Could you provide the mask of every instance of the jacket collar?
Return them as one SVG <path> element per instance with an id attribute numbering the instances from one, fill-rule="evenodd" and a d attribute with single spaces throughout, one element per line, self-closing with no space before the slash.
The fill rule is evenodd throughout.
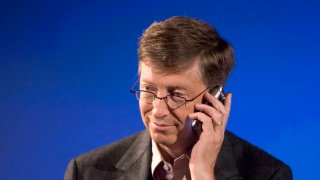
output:
<path id="1" fill-rule="evenodd" d="M 151 145 L 151 138 L 149 132 L 145 129 L 137 138 L 123 156 L 120 161 L 114 166 L 125 174 L 126 174 L 126 179 L 147 179 L 151 177 L 151 162 L 152 158 Z M 217 161 L 215 169 L 216 179 L 226 179 L 230 178 L 237 179 L 242 179 L 239 173 L 236 163 L 236 157 L 234 157 L 234 146 L 232 141 L 229 136 L 230 132 L 226 131 L 224 141 L 221 148 Z"/>
<path id="2" fill-rule="evenodd" d="M 138 135 L 136 139 L 129 148 L 123 156 L 118 162 L 115 166 L 115 167 L 121 171 L 126 175 L 126 179 L 149 179 L 151 176 L 151 156 L 152 158 L 151 149 L 151 138 L 148 131 L 144 129 L 140 135 Z"/>

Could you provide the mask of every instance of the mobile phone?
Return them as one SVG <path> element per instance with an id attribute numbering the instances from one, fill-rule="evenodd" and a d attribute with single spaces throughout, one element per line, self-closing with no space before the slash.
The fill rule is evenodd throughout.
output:
<path id="1" fill-rule="evenodd" d="M 211 94 L 221 102 L 224 104 L 225 98 L 225 94 L 223 90 L 223 88 L 222 86 L 218 86 L 218 87 L 213 88 L 209 90 L 210 94 Z M 202 131 L 202 122 L 201 122 L 198 120 L 193 120 L 192 123 L 192 130 L 197 137 L 200 137 L 200 135 Z M 212 105 L 209 102 L 204 99 L 202 103 L 205 104 Z"/>

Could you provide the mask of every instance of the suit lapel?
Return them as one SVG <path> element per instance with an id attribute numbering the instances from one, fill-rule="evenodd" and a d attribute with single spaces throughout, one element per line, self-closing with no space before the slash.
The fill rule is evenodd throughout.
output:
<path id="1" fill-rule="evenodd" d="M 151 151 L 151 139 L 149 133 L 145 130 L 143 133 L 138 136 L 135 142 L 134 142 L 115 166 L 118 170 L 119 169 L 122 173 L 123 171 L 124 179 L 149 179 L 151 176 L 151 160 L 152 156 Z"/>

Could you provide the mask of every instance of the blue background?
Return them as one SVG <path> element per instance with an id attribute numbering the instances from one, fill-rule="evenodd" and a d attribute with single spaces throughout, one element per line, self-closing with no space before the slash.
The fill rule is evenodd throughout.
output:
<path id="1" fill-rule="evenodd" d="M 44 179 L 49 180 L 62 179 L 68 161 L 73 157 L 136 132 L 144 128 L 141 122 L 137 102 L 129 90 L 136 77 L 137 67 L 137 43 L 142 31 L 154 21 L 159 21 L 175 15 L 181 15 L 199 18 L 212 24 L 235 48 L 237 63 L 225 90 L 233 92 L 233 104 L 228 129 L 251 142 L 261 147 L 291 166 L 295 179 L 316 179 L 319 175 L 319 126 L 319 60 L 320 4 L 315 0 L 279 0 L 199 1 L 193 0 L 181 1 L 135 1 L 61 1 L 17 1 L 1 0 L 0 5 L 0 174 L 0 179 Z"/>

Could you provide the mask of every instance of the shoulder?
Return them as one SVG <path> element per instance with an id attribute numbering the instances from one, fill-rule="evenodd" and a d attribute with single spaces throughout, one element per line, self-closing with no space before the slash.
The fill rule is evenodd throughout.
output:
<path id="1" fill-rule="evenodd" d="M 75 158 L 75 160 L 79 169 L 85 168 L 86 169 L 90 167 L 98 169 L 102 168 L 104 169 L 108 169 L 112 170 L 113 169 L 115 164 L 119 161 L 130 148 L 134 143 L 139 144 L 143 139 L 147 142 L 150 137 L 147 131 L 142 131 L 138 133 L 127 137 L 115 142 L 101 147 L 81 155 Z"/>
<path id="2" fill-rule="evenodd" d="M 226 130 L 225 138 L 226 144 L 232 146 L 232 153 L 234 156 L 235 161 L 236 159 L 236 164 L 241 174 L 245 175 L 248 179 L 255 177 L 255 179 L 264 177 L 268 177 L 271 179 L 283 179 L 292 179 L 292 174 L 290 169 L 288 165 L 260 148 L 250 143 L 230 132 Z"/>
<path id="3" fill-rule="evenodd" d="M 92 179 L 93 177 L 96 179 L 122 179 L 126 174 L 124 173 L 129 171 L 131 167 L 135 167 L 134 165 L 141 167 L 148 162 L 151 156 L 151 139 L 148 131 L 145 130 L 138 133 L 125 138 L 108 145 L 101 147 L 86 153 L 75 158 L 71 160 L 65 172 L 64 180 L 87 179 Z M 142 177 L 146 176 L 142 170 L 139 175 Z"/>

